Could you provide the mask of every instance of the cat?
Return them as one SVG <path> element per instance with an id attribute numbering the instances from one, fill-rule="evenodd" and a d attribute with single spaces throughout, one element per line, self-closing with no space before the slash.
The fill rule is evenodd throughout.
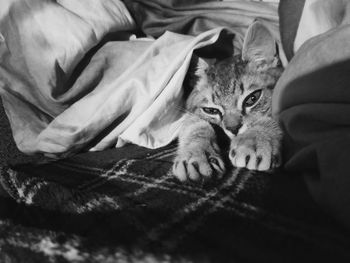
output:
<path id="1" fill-rule="evenodd" d="M 214 176 L 219 177 L 223 175 L 227 169 L 225 159 L 229 160 L 233 166 L 252 170 L 269 171 L 279 166 L 281 162 L 280 152 L 282 135 L 281 129 L 276 121 L 272 118 L 271 103 L 273 89 L 282 72 L 282 68 L 278 58 L 275 40 L 267 28 L 261 22 L 256 21 L 248 28 L 241 53 L 213 63 L 208 63 L 199 57 L 195 73 L 196 81 L 193 88 L 188 97 L 185 106 L 185 116 L 180 130 L 177 154 L 174 161 L 173 170 L 174 175 L 181 181 L 191 180 L 196 181 Z M 227 139 L 220 144 L 222 131 Z"/>

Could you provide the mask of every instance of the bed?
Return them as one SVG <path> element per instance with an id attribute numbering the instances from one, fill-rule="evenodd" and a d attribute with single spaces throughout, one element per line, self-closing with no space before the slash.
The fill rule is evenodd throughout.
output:
<path id="1" fill-rule="evenodd" d="M 346 19 L 320 27 L 318 32 L 301 32 L 298 26 L 315 10 L 301 1 L 281 1 L 278 13 L 278 1 L 163 1 L 157 0 L 109 1 L 77 0 L 43 1 L 5 0 L 0 6 L 0 90 L 3 105 L 11 130 L 6 128 L 4 138 L 10 138 L 22 153 L 34 155 L 33 160 L 9 160 L 0 169 L 0 261 L 11 262 L 266 262 L 346 261 L 350 259 L 348 235 L 346 231 L 349 217 L 346 168 L 347 133 L 346 62 L 343 45 L 347 35 Z M 182 102 L 183 84 L 193 52 L 221 55 L 240 49 L 246 28 L 257 19 L 262 21 L 276 37 L 285 71 L 277 85 L 274 100 L 274 112 L 286 131 L 285 145 L 285 168 L 270 174 L 233 168 L 222 179 L 198 184 L 178 182 L 172 175 L 171 168 L 176 148 L 176 138 L 182 115 L 177 109 Z M 332 84 L 333 73 L 341 78 L 332 97 L 321 88 Z M 296 10 L 293 20 L 286 10 Z"/>

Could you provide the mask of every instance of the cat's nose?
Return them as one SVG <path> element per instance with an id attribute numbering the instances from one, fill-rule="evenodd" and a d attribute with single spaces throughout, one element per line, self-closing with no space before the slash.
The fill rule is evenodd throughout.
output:
<path id="1" fill-rule="evenodd" d="M 239 131 L 242 126 L 241 122 L 240 124 L 239 122 L 237 125 L 226 127 L 225 128 L 234 135 L 237 135 Z"/>
<path id="2" fill-rule="evenodd" d="M 223 123 L 226 130 L 234 135 L 237 135 L 239 131 L 239 130 L 242 126 L 242 118 L 240 115 L 236 114 L 233 114 L 225 116 L 227 118 L 224 118 Z"/>

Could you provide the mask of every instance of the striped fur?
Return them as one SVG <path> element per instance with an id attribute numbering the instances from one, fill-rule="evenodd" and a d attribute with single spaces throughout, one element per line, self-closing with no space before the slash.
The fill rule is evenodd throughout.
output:
<path id="1" fill-rule="evenodd" d="M 194 74 L 194 82 L 193 89 L 186 102 L 186 115 L 179 138 L 179 147 L 177 156 L 174 162 L 173 171 L 176 177 L 182 181 L 189 179 L 196 181 L 202 178 L 208 178 L 214 175 L 221 176 L 227 169 L 227 165 L 253 170 L 268 171 L 280 166 L 280 143 L 282 134 L 277 122 L 271 117 L 271 104 L 273 89 L 282 71 L 276 52 L 275 43 L 269 31 L 260 23 L 255 23 L 248 31 L 242 54 L 236 54 L 229 58 L 213 63 L 207 63 L 203 58 L 198 58 L 197 68 Z M 225 159 L 230 159 L 230 164 L 225 163 Z M 224 143 L 218 142 L 225 136 Z"/>

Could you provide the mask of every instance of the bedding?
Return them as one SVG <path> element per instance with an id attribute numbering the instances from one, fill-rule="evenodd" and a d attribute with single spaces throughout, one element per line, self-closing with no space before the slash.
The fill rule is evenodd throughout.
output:
<path id="1" fill-rule="evenodd" d="M 350 38 L 349 15 L 347 11 L 349 7 L 348 1 L 321 1 L 306 1 L 300 20 L 293 46 L 295 54 L 276 86 L 273 101 L 273 109 L 283 125 L 286 132 L 285 139 L 285 170 L 295 172 L 303 175 L 310 192 L 319 205 L 334 216 L 343 224 L 348 227 L 350 226 L 350 198 L 349 191 L 350 187 L 349 164 L 349 100 L 350 96 L 349 85 L 350 54 L 349 49 Z M 305 27 L 306 22 L 309 26 Z"/>
<path id="2" fill-rule="evenodd" d="M 220 41 L 220 35 L 224 27 L 235 35 L 233 44 L 236 49 L 240 48 L 246 28 L 257 18 L 261 19 L 275 35 L 278 41 L 278 28 L 277 5 L 244 1 L 222 2 L 193 1 L 185 3 L 176 1 L 164 3 L 160 1 L 125 1 L 126 6 L 120 1 L 30 1 L 7 0 L 1 3 L 0 31 L 2 36 L 0 48 L 0 90 L 6 112 L 9 118 L 16 143 L 19 149 L 27 154 L 42 153 L 52 157 L 63 157 L 87 150 L 103 150 L 110 147 L 121 146 L 130 142 L 144 147 L 153 148 L 164 146 L 175 139 L 181 122 L 182 85 L 193 51 L 209 45 L 218 50 L 226 45 L 212 45 Z M 136 29 L 132 17 L 141 18 L 161 33 L 153 34 L 143 26 L 139 26 L 148 37 L 142 39 L 131 36 L 130 40 L 123 32 Z M 163 8 L 169 19 L 155 16 L 158 8 Z M 182 6 L 173 15 L 169 8 L 180 4 Z M 118 39 L 122 30 L 124 41 L 109 41 Z M 189 17 L 188 21 L 182 18 Z"/>
<path id="3" fill-rule="evenodd" d="M 292 50 L 290 65 L 284 60 L 286 71 L 276 89 L 274 110 L 286 130 L 286 169 L 272 174 L 231 169 L 223 179 L 196 185 L 179 183 L 169 172 L 177 144 L 168 144 L 176 135 L 176 122 L 182 115 L 171 112 L 161 125 L 154 118 L 172 98 L 178 103 L 181 99 L 181 86 L 192 52 L 205 52 L 207 56 L 218 51 L 227 51 L 227 35 L 234 33 L 232 46 L 239 48 L 247 26 L 257 17 L 266 23 L 278 39 L 277 4 L 246 1 L 141 1 L 105 1 L 81 0 L 69 1 L 8 0 L 0 2 L 0 84 L 1 95 L 18 148 L 27 153 L 42 153 L 54 157 L 69 157 L 61 160 L 41 159 L 39 163 L 14 163 L 0 168 L 0 261 L 21 262 L 173 262 L 346 262 L 350 261 L 349 236 L 338 222 L 348 225 L 347 170 L 347 142 L 346 55 L 342 57 L 347 39 L 347 24 L 343 25 L 305 41 L 298 50 Z M 133 111 L 125 89 L 131 87 L 145 108 Z M 173 129 L 158 129 L 165 124 L 173 124 Z M 327 91 L 330 86 L 335 86 L 333 94 Z M 118 148 L 126 142 L 135 142 Z M 146 126 L 153 130 L 142 130 Z"/>
<path id="4" fill-rule="evenodd" d="M 268 262 L 272 263 L 289 262 L 346 262 L 350 261 L 349 238 L 337 224 L 314 204 L 299 176 L 277 173 L 273 175 L 259 172 L 253 173 L 243 169 L 232 170 L 222 179 L 202 184 L 184 184 L 177 181 L 170 172 L 173 158 L 177 147 L 173 144 L 154 150 L 133 145 L 97 152 L 79 154 L 64 160 L 37 165 L 29 164 L 16 165 L 2 169 L 0 176 L 0 261 L 33 263 L 50 262 L 211 262 Z"/>
<path id="5" fill-rule="evenodd" d="M 53 262 L 225 262 L 294 262 L 327 261 L 346 262 L 350 259 L 349 240 L 340 226 L 313 203 L 300 175 L 280 173 L 272 175 L 263 173 L 249 173 L 244 170 L 230 172 L 234 180 L 228 176 L 219 181 L 203 185 L 185 185 L 175 180 L 169 173 L 175 148 L 174 144 L 163 148 L 152 150 L 133 145 L 103 151 L 78 154 L 64 160 L 56 161 L 41 159 L 34 164 L 33 156 L 14 156 L 13 144 L 6 117 L 0 108 L 1 136 L 0 153 L 9 154 L 11 165 L 0 169 L 0 262 L 38 263 Z M 160 229 L 164 224 L 169 226 L 158 231 L 156 235 L 152 235 L 154 228 Z"/>

